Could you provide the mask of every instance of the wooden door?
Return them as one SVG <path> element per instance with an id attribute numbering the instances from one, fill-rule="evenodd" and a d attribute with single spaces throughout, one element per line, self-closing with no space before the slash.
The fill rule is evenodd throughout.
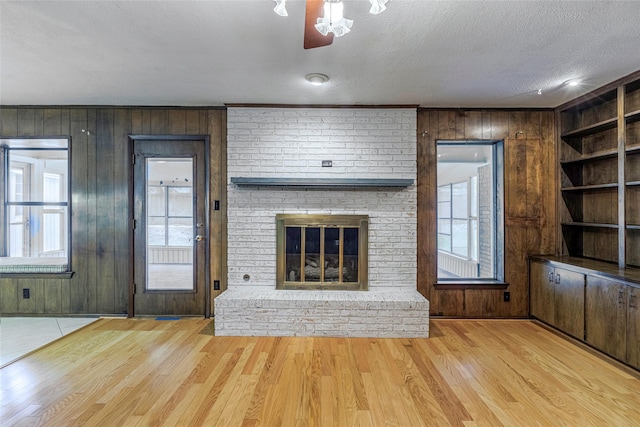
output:
<path id="1" fill-rule="evenodd" d="M 626 339 L 627 343 L 626 354 L 626 362 L 636 368 L 640 369 L 640 288 L 632 286 L 627 286 L 627 334 Z"/>
<path id="2" fill-rule="evenodd" d="M 586 325 L 585 336 L 586 342 L 620 360 L 624 360 L 626 356 L 626 323 L 627 319 L 626 304 L 626 285 L 610 280 L 588 275 L 586 281 L 585 325 Z"/>
<path id="3" fill-rule="evenodd" d="M 530 305 L 531 315 L 549 324 L 553 324 L 554 320 L 554 269 L 549 265 L 533 260 L 530 264 Z"/>
<path id="4" fill-rule="evenodd" d="M 187 137 L 172 139 L 165 137 L 134 137 L 133 142 L 133 209 L 134 221 L 133 240 L 134 244 L 132 308 L 134 315 L 209 315 L 206 252 L 207 254 L 206 179 L 206 140 Z"/>
<path id="5" fill-rule="evenodd" d="M 554 269 L 555 277 L 554 282 L 555 286 L 554 317 L 554 325 L 561 330 L 579 339 L 584 339 L 584 312 L 585 290 L 585 275 L 559 268 Z"/>

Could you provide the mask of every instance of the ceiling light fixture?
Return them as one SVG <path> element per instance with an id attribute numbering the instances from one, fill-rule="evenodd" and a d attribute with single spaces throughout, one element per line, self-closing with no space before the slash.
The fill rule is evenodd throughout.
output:
<path id="1" fill-rule="evenodd" d="M 315 27 L 321 34 L 325 36 L 329 33 L 333 33 L 336 37 L 340 37 L 349 32 L 353 24 L 353 20 L 344 18 L 343 13 L 344 6 L 342 0 L 324 0 L 323 12 L 323 16 L 318 18 Z M 386 3 L 390 0 L 369 0 L 371 7 L 369 13 L 376 15 L 386 10 Z M 275 13 L 281 16 L 288 16 L 286 9 L 286 0 L 272 0 L 277 4 L 274 8 Z"/>
<path id="2" fill-rule="evenodd" d="M 353 24 L 352 20 L 344 18 L 343 11 L 344 6 L 341 0 L 325 0 L 324 5 L 324 11 L 323 16 L 317 19 L 317 24 L 315 24 L 315 28 L 324 36 L 331 32 L 337 37 L 340 37 L 349 32 Z"/>
<path id="3" fill-rule="evenodd" d="M 276 2 L 276 6 L 274 8 L 274 12 L 279 15 L 282 16 L 288 16 L 288 14 L 286 10 L 286 6 L 285 4 L 286 0 L 273 0 Z"/>
<path id="4" fill-rule="evenodd" d="M 579 85 L 580 84 L 580 80 L 578 79 L 571 79 L 564 82 L 564 85 L 574 87 Z"/>
<path id="5" fill-rule="evenodd" d="M 319 86 L 323 84 L 329 80 L 329 78 L 327 75 L 319 73 L 310 73 L 305 76 L 305 79 L 313 85 L 315 86 Z"/>

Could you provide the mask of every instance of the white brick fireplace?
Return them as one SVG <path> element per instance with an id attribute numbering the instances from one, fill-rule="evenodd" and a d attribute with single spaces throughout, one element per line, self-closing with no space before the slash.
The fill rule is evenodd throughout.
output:
<path id="1" fill-rule="evenodd" d="M 228 290 L 215 299 L 215 326 L 217 335 L 315 335 L 338 336 L 428 336 L 428 301 L 416 291 L 416 110 L 412 108 L 336 108 L 265 108 L 233 107 L 228 109 Z M 368 249 L 368 291 L 276 290 L 276 214 L 369 215 Z M 335 180 L 404 180 L 413 183 L 404 187 L 369 186 L 365 187 L 305 187 L 305 180 L 316 183 L 328 178 Z M 303 186 L 237 185 L 231 181 L 238 178 L 286 178 L 301 182 Z M 331 160 L 332 167 L 322 167 L 325 160 Z"/>

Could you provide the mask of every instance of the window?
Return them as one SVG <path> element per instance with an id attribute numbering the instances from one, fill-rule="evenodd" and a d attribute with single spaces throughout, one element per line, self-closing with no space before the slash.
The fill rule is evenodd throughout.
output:
<path id="1" fill-rule="evenodd" d="M 27 138 L 23 139 L 0 139 L 0 151 L 2 158 L 0 169 L 5 184 L 2 190 L 3 207 L 1 215 L 3 226 L 0 245 L 0 273 L 64 273 L 70 271 L 69 244 L 70 217 L 69 212 L 69 184 L 68 139 Z"/>
<path id="2" fill-rule="evenodd" d="M 437 235 L 438 257 L 438 281 L 473 279 L 503 281 L 503 225 L 502 214 L 503 174 L 502 170 L 503 145 L 502 141 L 437 141 Z"/>
<path id="3" fill-rule="evenodd" d="M 148 245 L 163 247 L 193 247 L 192 239 L 193 219 L 192 187 L 164 186 L 149 185 L 147 194 L 148 200 L 147 205 L 149 210 L 148 219 Z"/>
<path id="4" fill-rule="evenodd" d="M 477 238 L 472 231 L 477 230 L 477 214 L 471 211 L 471 199 L 477 200 L 477 194 L 470 192 L 471 180 L 478 177 L 471 177 L 468 182 L 450 183 L 438 187 L 438 195 L 442 198 L 438 198 L 438 248 L 445 251 L 470 259 L 477 261 Z"/>

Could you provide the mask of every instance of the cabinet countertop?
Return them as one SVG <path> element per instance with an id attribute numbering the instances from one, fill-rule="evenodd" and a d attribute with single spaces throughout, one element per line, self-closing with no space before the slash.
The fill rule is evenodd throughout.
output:
<path id="1" fill-rule="evenodd" d="M 586 274 L 598 276 L 614 280 L 618 280 L 636 286 L 640 286 L 640 269 L 634 268 L 627 268 L 621 269 L 615 264 L 583 258 L 566 256 L 542 255 L 528 255 L 529 259 L 550 264 L 550 265 Z"/>

